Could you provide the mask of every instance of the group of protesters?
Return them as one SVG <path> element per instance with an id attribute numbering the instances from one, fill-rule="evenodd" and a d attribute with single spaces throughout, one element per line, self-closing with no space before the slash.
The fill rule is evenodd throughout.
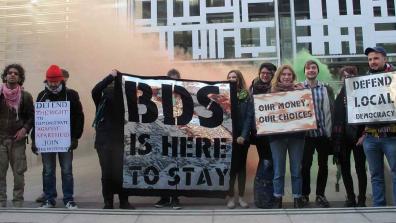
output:
<path id="1" fill-rule="evenodd" d="M 367 159 L 371 177 L 373 200 L 373 206 L 385 206 L 384 154 L 388 161 L 392 173 L 393 191 L 393 199 L 396 199 L 396 123 L 357 125 L 350 125 L 347 121 L 346 96 L 344 85 L 336 98 L 331 87 L 317 78 L 320 71 L 318 63 L 314 60 L 307 60 L 304 66 L 305 81 L 298 83 L 296 73 L 290 65 L 281 65 L 278 69 L 273 63 L 264 63 L 259 67 L 257 76 L 248 87 L 240 70 L 231 70 L 226 77 L 227 81 L 236 82 L 238 103 L 236 137 L 233 144 L 227 207 L 234 208 L 238 205 L 243 208 L 248 208 L 249 204 L 244 197 L 246 178 L 246 163 L 248 151 L 251 144 L 256 144 L 259 160 L 259 169 L 264 161 L 273 165 L 273 188 L 270 208 L 282 208 L 286 167 L 286 154 L 289 153 L 292 193 L 295 208 L 310 207 L 310 184 L 311 168 L 315 149 L 317 153 L 318 169 L 316 185 L 315 202 L 318 207 L 327 208 L 330 204 L 325 195 L 328 173 L 328 156 L 333 153 L 336 162 L 340 164 L 342 176 L 347 194 L 346 207 L 366 207 L 366 198 L 367 178 L 365 164 Z M 25 151 L 28 134 L 31 133 L 31 145 L 33 153 L 38 154 L 35 138 L 34 117 L 34 108 L 32 95 L 23 88 L 25 73 L 24 68 L 16 63 L 6 66 L 1 76 L 3 84 L 0 84 L 0 207 L 7 207 L 7 195 L 6 176 L 9 165 L 14 176 L 14 183 L 12 203 L 14 207 L 22 207 L 24 200 L 24 173 L 28 170 Z M 66 86 L 68 72 L 56 65 L 51 65 L 46 72 L 43 90 L 38 95 L 35 102 L 70 101 L 70 146 L 67 152 L 41 153 L 43 168 L 42 172 L 43 192 L 38 199 L 41 208 L 56 208 L 56 157 L 58 156 L 61 169 L 63 204 L 68 209 L 78 208 L 74 198 L 74 184 L 72 166 L 73 152 L 78 146 L 78 141 L 82 135 L 84 124 L 84 115 L 78 92 Z M 95 146 L 99 159 L 101 170 L 102 193 L 105 209 L 114 209 L 114 195 L 118 194 L 120 203 L 119 207 L 123 209 L 133 209 L 128 200 L 128 195 L 122 188 L 122 168 L 122 163 L 114 161 L 123 159 L 123 152 L 113 148 L 122 148 L 124 142 L 113 123 L 118 122 L 120 117 L 114 115 L 117 108 L 114 104 L 115 93 L 114 86 L 118 71 L 114 70 L 93 88 L 92 97 L 96 107 L 94 126 L 96 131 Z M 300 90 L 311 89 L 314 105 L 317 128 L 303 132 L 280 133 L 266 136 L 256 134 L 253 95 Z M 392 67 L 387 61 L 386 51 L 380 47 L 370 47 L 365 50 L 368 60 L 369 70 L 367 75 L 392 71 Z M 178 196 L 164 196 L 154 205 L 158 207 L 171 206 L 175 209 L 181 209 Z M 351 172 L 350 156 L 353 151 L 359 188 L 356 200 Z M 357 67 L 347 66 L 341 69 L 340 73 L 343 79 L 358 75 Z M 180 79 L 180 73 L 173 68 L 167 74 L 169 78 Z M 238 184 L 238 196 L 234 195 L 236 180 Z"/>

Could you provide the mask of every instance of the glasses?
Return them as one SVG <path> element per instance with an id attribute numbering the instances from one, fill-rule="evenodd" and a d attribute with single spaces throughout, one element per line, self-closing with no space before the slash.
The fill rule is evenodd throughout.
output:
<path id="1" fill-rule="evenodd" d="M 261 75 L 272 75 L 272 72 L 260 72 Z"/>
<path id="2" fill-rule="evenodd" d="M 7 75 L 15 74 L 14 75 L 18 76 L 20 74 L 18 72 L 14 71 L 9 71 L 8 70 Z"/>

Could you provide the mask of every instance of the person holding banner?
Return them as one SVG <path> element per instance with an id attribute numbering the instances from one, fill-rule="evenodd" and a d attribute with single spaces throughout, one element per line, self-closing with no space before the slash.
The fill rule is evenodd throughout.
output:
<path id="1" fill-rule="evenodd" d="M 182 209 L 178 196 L 171 196 L 173 197 L 165 196 L 161 196 L 160 200 L 159 201 L 155 203 L 154 207 L 159 208 L 165 207 L 166 206 L 170 206 L 174 209 L 177 210 Z M 167 73 L 167 77 L 174 79 L 180 79 L 181 77 L 181 75 L 179 71 L 175 69 L 170 69 Z M 175 117 L 179 115 L 178 114 L 174 114 Z M 174 113 L 177 113 L 176 109 L 175 111 L 174 109 Z"/>
<path id="2" fill-rule="evenodd" d="M 334 120 L 333 131 L 334 151 L 335 161 L 340 163 L 342 177 L 347 195 L 347 199 L 344 205 L 346 207 L 365 207 L 367 183 L 366 164 L 366 159 L 362 145 L 358 140 L 364 131 L 364 126 L 360 125 L 352 125 L 348 124 L 347 120 L 346 97 L 346 90 L 344 85 L 335 100 L 335 109 Z M 358 179 L 358 186 L 359 190 L 358 201 L 356 204 L 356 198 L 354 192 L 353 179 L 352 181 L 350 158 L 351 160 L 351 152 L 353 152 L 355 164 L 355 167 Z M 356 66 L 346 66 L 341 68 L 339 73 L 341 77 L 342 83 L 347 78 L 359 75 Z"/>
<path id="3" fill-rule="evenodd" d="M 251 85 L 249 89 L 251 95 L 258 94 L 265 94 L 270 92 L 271 88 L 271 81 L 277 68 L 274 64 L 266 62 L 260 65 L 258 72 L 258 76 L 253 80 Z M 272 158 L 268 137 L 264 136 L 257 136 L 253 129 L 251 143 L 256 144 L 257 151 L 259 156 L 259 160 L 271 160 Z"/>
<path id="4" fill-rule="evenodd" d="M 274 190 L 274 208 L 282 208 L 282 198 L 284 195 L 284 182 L 286 162 L 286 153 L 289 153 L 290 170 L 291 174 L 292 189 L 292 193 L 294 200 L 294 208 L 303 208 L 301 196 L 302 192 L 301 163 L 303 155 L 304 143 L 304 132 L 299 132 L 297 133 L 289 133 L 270 135 L 269 138 L 274 168 L 274 176 L 273 180 Z M 290 65 L 281 65 L 276 72 L 271 85 L 271 93 L 279 92 L 292 91 L 305 88 L 301 83 L 295 83 L 297 77 L 294 71 Z"/>
<path id="5" fill-rule="evenodd" d="M 43 203 L 45 200 L 45 196 L 44 189 L 43 187 L 43 192 L 37 197 L 35 201 L 38 203 Z M 63 77 L 66 85 L 69 78 L 69 72 L 67 70 L 63 69 L 61 69 Z M 55 193 L 54 196 L 56 199 L 57 195 L 57 191 L 55 189 Z M 43 177 L 45 174 L 44 172 L 45 170 L 43 167 Z M 43 184 L 44 186 L 44 183 Z"/>
<path id="6" fill-rule="evenodd" d="M 231 209 L 236 207 L 235 206 L 234 188 L 236 179 L 238 176 L 238 196 L 239 194 L 238 202 L 241 208 L 247 208 L 250 206 L 248 204 L 243 198 L 245 190 L 246 178 L 246 163 L 248 151 L 250 144 L 248 141 L 248 137 L 250 134 L 252 124 L 254 121 L 254 114 L 252 102 L 250 97 L 249 92 L 246 87 L 246 83 L 242 74 L 239 70 L 231 70 L 227 75 L 227 80 L 229 81 L 236 82 L 237 87 L 238 107 L 238 127 L 237 131 L 238 139 L 233 144 L 230 175 L 229 188 L 227 207 Z"/>
<path id="7" fill-rule="evenodd" d="M 43 172 L 43 185 L 45 196 L 45 200 L 39 208 L 54 208 L 56 204 L 55 198 L 56 188 L 56 156 L 58 153 L 59 162 L 61 167 L 63 202 L 66 208 L 70 209 L 74 209 L 78 208 L 73 198 L 74 190 L 74 181 L 72 169 L 73 151 L 78 145 L 78 140 L 81 136 L 83 132 L 84 122 L 84 114 L 78 93 L 74 90 L 66 88 L 64 78 L 61 69 L 56 65 L 51 65 L 46 72 L 45 89 L 39 93 L 36 102 L 70 102 L 70 131 L 71 143 L 67 152 L 56 152 L 56 150 L 47 152 L 41 152 L 44 171 Z M 32 136 L 32 151 L 37 154 L 38 150 L 36 146 L 36 139 L 35 130 L 33 127 Z"/>
<path id="8" fill-rule="evenodd" d="M 3 84 L 0 84 L 0 169 L 0 207 L 7 207 L 7 198 L 6 177 L 9 164 L 11 167 L 14 177 L 13 200 L 13 207 L 22 207 L 24 200 L 24 188 L 25 184 L 24 175 L 27 169 L 27 163 L 25 151 L 26 149 L 26 135 L 33 126 L 34 112 L 33 99 L 30 93 L 24 90 L 22 86 L 25 80 L 25 72 L 22 66 L 18 64 L 11 64 L 6 66 L 1 76 Z"/>
<path id="9" fill-rule="evenodd" d="M 311 191 L 310 184 L 310 172 L 314 153 L 316 148 L 318 156 L 318 166 L 319 166 L 316 185 L 316 197 L 315 201 L 317 206 L 324 208 L 331 207 L 325 195 L 325 191 L 328 175 L 328 157 L 332 151 L 331 140 L 334 99 L 334 94 L 332 88 L 316 79 L 319 73 L 319 66 L 317 62 L 313 60 L 308 60 L 304 66 L 304 71 L 306 79 L 303 83 L 304 87 L 312 90 L 316 119 L 318 128 L 314 130 L 311 130 L 306 133 L 304 151 L 302 163 L 302 198 L 305 207 L 309 202 L 309 195 Z"/>
<path id="10" fill-rule="evenodd" d="M 388 162 L 392 173 L 393 191 L 393 205 L 396 205 L 396 123 L 392 122 L 384 124 L 379 124 L 374 122 L 366 125 L 365 128 L 365 133 L 359 140 L 359 142 L 363 141 L 363 147 L 369 166 L 371 176 L 371 180 L 373 197 L 373 206 L 385 206 L 386 204 L 385 194 L 384 159 L 384 154 Z M 370 47 L 364 50 L 368 58 L 369 71 L 366 73 L 369 75 L 389 72 L 394 71 L 393 67 L 388 63 L 386 57 L 387 55 L 385 50 L 381 47 Z"/>
<path id="11" fill-rule="evenodd" d="M 118 162 L 124 159 L 123 158 L 122 139 L 117 136 L 116 131 L 117 133 L 117 118 L 115 115 L 114 88 L 114 84 L 118 71 L 113 69 L 111 73 L 98 83 L 95 86 L 92 90 L 92 98 L 96 107 L 96 114 L 93 126 L 96 131 L 95 144 L 95 148 L 98 154 L 101 171 L 102 194 L 104 202 L 104 209 L 114 209 L 114 194 L 117 194 L 120 202 L 119 207 L 122 209 L 135 209 L 129 202 L 127 193 L 122 188 L 122 162 Z"/>

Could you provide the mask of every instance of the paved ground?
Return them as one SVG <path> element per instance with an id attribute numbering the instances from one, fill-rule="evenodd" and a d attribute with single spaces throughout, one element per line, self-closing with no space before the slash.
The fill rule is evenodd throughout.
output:
<path id="1" fill-rule="evenodd" d="M 176 211 L 169 208 L 157 209 L 152 206 L 159 198 L 153 197 L 130 197 L 130 202 L 138 209 L 125 211 L 117 209 L 110 211 L 101 210 L 102 205 L 100 178 L 100 170 L 96 153 L 92 152 L 77 152 L 74 162 L 75 188 L 75 199 L 81 209 L 74 211 L 69 211 L 63 208 L 62 201 L 58 199 L 58 208 L 49 210 L 36 209 L 40 205 L 33 201 L 42 191 L 41 167 L 39 157 L 29 157 L 29 169 L 26 175 L 25 209 L 13 209 L 10 201 L 9 208 L 0 209 L 0 223 L 11 222 L 115 222 L 133 222 L 137 223 L 146 222 L 159 222 L 163 223 L 174 222 L 225 222 L 229 223 L 252 222 L 275 222 L 279 223 L 286 222 L 362 222 L 396 222 L 396 209 L 392 208 L 341 209 L 340 208 L 322 209 L 316 208 L 312 203 L 311 208 L 303 209 L 263 210 L 254 208 L 252 190 L 252 177 L 254 173 L 250 173 L 250 179 L 248 179 L 246 198 L 251 205 L 251 209 L 241 209 L 227 210 L 224 199 L 192 198 L 182 197 L 183 210 Z M 336 167 L 330 164 L 329 180 L 326 194 L 333 207 L 342 207 L 346 195 L 341 180 L 340 184 L 340 192 L 335 192 Z M 292 208 L 291 198 L 290 178 L 288 174 L 286 184 L 285 208 Z M 12 177 L 9 171 L 8 178 L 8 195 L 11 196 Z M 371 188 L 369 187 L 367 192 L 369 206 L 371 203 Z M 60 180 L 58 180 L 57 187 L 61 197 L 61 189 Z M 58 179 L 60 179 L 59 167 L 58 169 Z M 311 200 L 315 199 L 311 194 Z"/>

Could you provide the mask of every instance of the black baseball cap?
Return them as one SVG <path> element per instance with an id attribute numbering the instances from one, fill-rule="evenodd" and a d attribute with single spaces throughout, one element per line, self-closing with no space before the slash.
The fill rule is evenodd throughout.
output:
<path id="1" fill-rule="evenodd" d="M 367 55 L 372 52 L 375 52 L 383 54 L 385 56 L 386 56 L 386 52 L 384 48 L 380 47 L 369 47 L 365 49 L 365 55 Z"/>

